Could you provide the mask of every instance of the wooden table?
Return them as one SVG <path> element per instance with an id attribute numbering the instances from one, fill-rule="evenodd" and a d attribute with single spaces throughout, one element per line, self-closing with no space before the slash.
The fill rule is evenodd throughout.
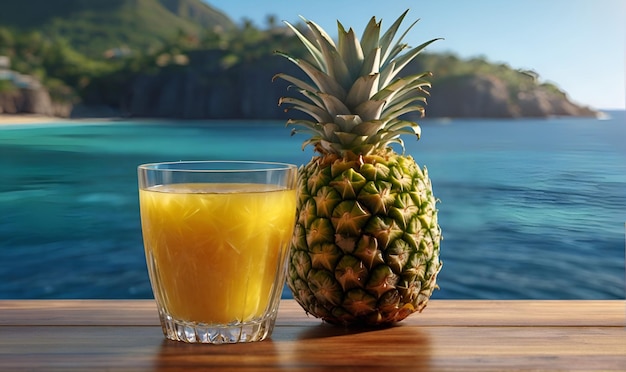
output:
<path id="1" fill-rule="evenodd" d="M 0 371 L 91 370 L 153 370 L 157 371 L 192 370 L 311 370 L 356 371 L 366 369 L 386 371 L 533 370 L 626 370 L 626 333 L 625 322 L 626 300 L 594 301 L 542 301 L 432 300 L 424 313 L 415 314 L 393 327 L 375 330 L 351 330 L 326 324 L 307 316 L 293 300 L 283 300 L 275 330 L 271 339 L 257 343 L 229 345 L 209 345 L 187 344 L 164 340 L 158 321 L 155 304 L 149 300 L 1 300 L 0 305 Z"/>

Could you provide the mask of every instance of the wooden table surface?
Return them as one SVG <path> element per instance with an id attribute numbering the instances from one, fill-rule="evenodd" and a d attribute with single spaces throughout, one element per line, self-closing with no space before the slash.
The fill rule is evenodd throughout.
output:
<path id="1" fill-rule="evenodd" d="M 329 325 L 306 315 L 294 300 L 282 300 L 276 327 L 271 339 L 255 343 L 228 345 L 187 344 L 165 340 L 159 325 L 155 303 L 150 300 L 0 300 L 0 371 L 95 370 L 148 371 L 231 370 L 311 370 L 356 371 L 362 370 L 445 371 L 473 370 L 479 371 L 524 370 L 626 370 L 626 300 L 593 301 L 449 300 L 432 300 L 423 313 L 413 315 L 397 325 L 383 329 L 367 330 L 353 330 Z"/>

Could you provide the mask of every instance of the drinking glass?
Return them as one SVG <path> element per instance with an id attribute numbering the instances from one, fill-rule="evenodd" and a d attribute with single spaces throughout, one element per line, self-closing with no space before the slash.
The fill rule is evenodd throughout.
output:
<path id="1" fill-rule="evenodd" d="M 188 161 L 145 164 L 138 167 L 140 213 L 147 267 L 165 338 L 192 343 L 209 343 L 216 344 L 260 341 L 270 336 L 274 326 L 285 279 L 288 250 L 295 222 L 297 169 L 295 165 L 281 163 L 242 161 Z"/>

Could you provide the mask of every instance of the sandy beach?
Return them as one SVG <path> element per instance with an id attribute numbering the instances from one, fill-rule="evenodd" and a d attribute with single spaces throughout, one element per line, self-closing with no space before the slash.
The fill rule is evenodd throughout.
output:
<path id="1" fill-rule="evenodd" d="M 35 124 L 52 123 L 62 121 L 68 121 L 72 119 L 61 118 L 42 115 L 30 114 L 21 114 L 17 115 L 7 114 L 0 114 L 0 126 L 10 125 L 25 124 Z"/>
<path id="2" fill-rule="evenodd" d="M 0 127 L 4 126 L 25 125 L 33 125 L 50 124 L 65 123 L 94 124 L 104 122 L 110 123 L 117 121 L 112 117 L 101 117 L 79 118 L 66 118 L 34 114 L 0 114 Z"/>

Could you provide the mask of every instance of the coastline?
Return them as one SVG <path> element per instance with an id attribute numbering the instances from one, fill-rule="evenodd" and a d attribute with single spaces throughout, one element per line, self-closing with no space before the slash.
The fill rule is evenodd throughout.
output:
<path id="1" fill-rule="evenodd" d="M 110 122 L 132 120 L 113 116 L 98 116 L 72 117 L 61 117 L 36 114 L 29 114 L 25 113 L 19 114 L 6 114 L 0 113 L 0 127 L 20 125 L 39 125 L 65 123 L 81 123 Z M 608 120 L 612 118 L 613 114 L 626 111 L 623 109 L 607 109 L 603 110 L 598 110 L 598 114 L 594 117 L 598 120 Z M 459 118 L 435 117 L 430 117 L 426 120 L 443 121 L 447 121 L 453 119 L 461 119 Z M 151 121 L 168 120 L 163 118 L 134 118 L 145 121 Z M 180 119 L 183 120 L 197 120 L 201 121 L 213 119 Z M 475 118 L 463 118 L 466 119 L 490 119 L 488 118 L 473 117 Z M 231 119 L 236 121 L 245 119 Z M 524 118 L 511 118 L 519 120 Z M 566 117 L 577 117 L 575 116 L 563 116 Z M 561 116 L 553 116 L 552 118 L 557 117 Z M 533 118 L 535 119 L 541 119 L 543 118 Z M 526 119 L 534 119 L 532 118 L 525 118 Z"/>

